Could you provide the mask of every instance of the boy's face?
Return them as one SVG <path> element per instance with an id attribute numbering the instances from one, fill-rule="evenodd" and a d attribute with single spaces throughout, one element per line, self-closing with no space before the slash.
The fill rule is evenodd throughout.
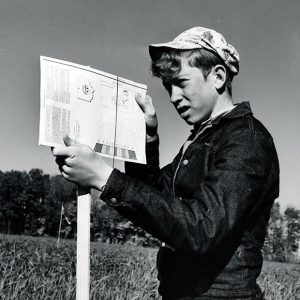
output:
<path id="1" fill-rule="evenodd" d="M 215 85 L 214 76 L 212 70 L 205 79 L 200 69 L 196 67 L 191 67 L 188 63 L 187 59 L 183 58 L 181 65 L 181 71 L 168 82 L 163 82 L 163 84 L 167 90 L 170 96 L 170 100 L 176 109 L 178 113 L 188 124 L 193 125 L 200 123 L 208 119 L 213 112 L 216 104 L 218 94 Z"/>

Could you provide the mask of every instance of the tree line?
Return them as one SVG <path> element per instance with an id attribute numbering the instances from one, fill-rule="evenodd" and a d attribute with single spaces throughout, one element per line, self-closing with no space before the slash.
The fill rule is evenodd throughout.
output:
<path id="1" fill-rule="evenodd" d="M 61 220 L 61 238 L 76 238 L 77 192 L 77 187 L 64 179 L 61 175 L 51 176 L 44 174 L 42 170 L 35 168 L 27 172 L 14 170 L 0 173 L 0 232 L 11 234 L 23 234 L 37 236 L 50 236 L 57 237 Z M 281 213 L 280 203 L 276 202 L 272 208 L 263 251 L 265 258 L 278 261 L 299 261 L 300 223 L 300 211 L 292 207 L 288 207 Z M 112 243 L 121 243 L 130 242 L 144 246 L 156 246 L 160 243 L 146 232 L 138 228 L 100 200 L 99 195 L 96 191 L 92 191 L 91 226 L 91 239 L 105 241 Z"/>
<path id="2" fill-rule="evenodd" d="M 72 239 L 76 238 L 77 212 L 77 186 L 67 181 L 60 175 L 51 176 L 45 173 L 40 169 L 36 168 L 29 171 L 30 172 L 13 170 L 4 172 L 0 171 L 0 232 L 8 234 L 22 234 L 36 236 L 48 236 L 57 237 L 61 223 L 60 237 Z M 146 232 L 138 228 L 100 200 L 99 195 L 96 191 L 92 191 L 91 224 L 91 240 L 97 240 L 106 241 L 112 243 L 121 243 L 130 242 L 144 246 L 156 246 L 160 243 Z"/>
<path id="3" fill-rule="evenodd" d="M 263 252 L 266 259 L 284 262 L 288 261 L 291 262 L 300 262 L 300 253 L 299 249 L 300 243 L 300 210 L 296 209 L 293 207 L 287 207 L 282 213 L 281 211 L 279 202 L 275 202 L 272 208 L 270 218 L 267 229 L 267 233 L 263 249 Z"/>

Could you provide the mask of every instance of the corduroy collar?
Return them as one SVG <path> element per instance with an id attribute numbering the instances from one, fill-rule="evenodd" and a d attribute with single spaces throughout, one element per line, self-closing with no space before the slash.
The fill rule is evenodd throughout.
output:
<path id="1" fill-rule="evenodd" d="M 205 122 L 212 124 L 210 125 L 215 125 L 219 124 L 220 120 L 225 119 L 230 119 L 237 118 L 243 116 L 247 114 L 252 114 L 252 109 L 251 111 L 250 103 L 247 101 L 246 101 L 239 103 L 235 104 L 235 106 L 230 112 L 223 114 L 220 115 L 210 121 L 208 120 L 200 124 L 195 125 L 191 131 L 192 134 L 198 133 L 199 127 L 200 129 L 202 124 L 203 126 Z"/>

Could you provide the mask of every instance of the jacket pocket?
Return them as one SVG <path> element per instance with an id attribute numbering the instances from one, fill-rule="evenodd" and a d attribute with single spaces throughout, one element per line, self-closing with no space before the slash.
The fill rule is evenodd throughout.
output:
<path id="1" fill-rule="evenodd" d="M 186 151 L 181 161 L 176 175 L 175 186 L 175 190 L 177 195 L 186 198 L 192 197 L 199 188 L 201 183 L 205 180 L 205 178 L 213 167 L 215 157 L 216 147 L 211 143 L 204 143 L 200 145 L 198 144 L 191 144 L 189 148 Z"/>

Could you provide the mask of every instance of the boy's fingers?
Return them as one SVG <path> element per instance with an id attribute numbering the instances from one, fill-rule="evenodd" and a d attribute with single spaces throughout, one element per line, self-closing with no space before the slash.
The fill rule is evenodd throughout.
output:
<path id="1" fill-rule="evenodd" d="M 152 100 L 151 95 L 150 97 L 147 93 L 145 100 L 145 102 L 151 105 L 152 105 Z"/>
<path id="2" fill-rule="evenodd" d="M 72 163 L 73 159 L 72 155 L 71 157 L 64 158 L 64 164 L 68 166 L 72 166 L 73 164 Z"/>
<path id="3" fill-rule="evenodd" d="M 68 180 L 69 180 L 69 175 L 64 172 L 61 170 L 61 173 L 64 178 Z"/>
<path id="4" fill-rule="evenodd" d="M 59 170 L 63 176 L 63 177 L 68 178 L 70 177 L 70 173 L 71 169 L 65 165 L 61 165 L 60 167 L 59 165 Z"/>
<path id="5" fill-rule="evenodd" d="M 71 168 L 66 165 L 63 165 L 61 168 L 62 172 L 64 172 L 64 173 L 69 175 L 71 171 Z"/>
<path id="6" fill-rule="evenodd" d="M 155 112 L 155 110 L 153 104 L 152 98 L 148 95 L 147 94 L 145 98 L 143 98 L 140 94 L 136 94 L 135 97 L 136 101 L 142 110 L 145 114 L 154 114 Z"/>
<path id="7" fill-rule="evenodd" d="M 64 156 L 68 157 L 73 156 L 72 151 L 74 151 L 73 147 L 65 147 L 61 146 L 63 147 L 54 147 L 53 151 L 52 152 L 54 156 Z"/>
<path id="8" fill-rule="evenodd" d="M 145 103 L 142 97 L 138 92 L 135 96 L 135 99 L 136 101 L 143 111 L 145 110 Z"/>

